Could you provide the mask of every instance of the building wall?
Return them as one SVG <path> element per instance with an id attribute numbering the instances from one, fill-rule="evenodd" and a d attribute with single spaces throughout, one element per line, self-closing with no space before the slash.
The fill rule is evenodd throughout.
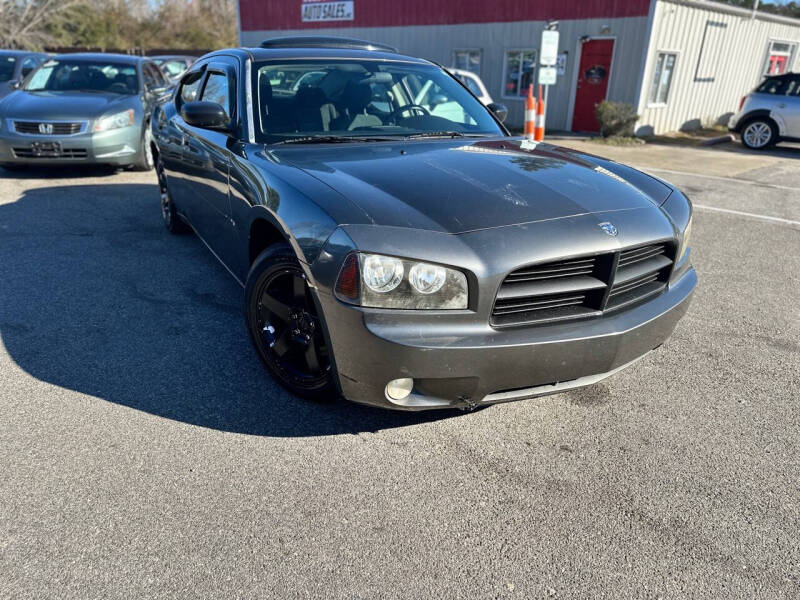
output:
<path id="1" fill-rule="evenodd" d="M 657 0 L 652 37 L 649 49 L 639 109 L 641 117 L 637 127 L 637 134 L 661 133 L 716 123 L 726 124 L 729 116 L 738 109 L 739 100 L 761 81 L 770 40 L 794 42 L 799 47 L 788 70 L 800 70 L 800 21 L 773 18 L 759 13 L 754 19 L 751 12 L 707 2 Z M 666 105 L 654 105 L 649 102 L 649 94 L 654 75 L 657 54 L 661 50 L 678 52 Z"/>
<path id="2" fill-rule="evenodd" d="M 400 52 L 434 61 L 446 66 L 452 66 L 453 51 L 457 49 L 478 49 L 482 50 L 480 75 L 495 101 L 506 104 L 509 109 L 508 124 L 515 127 L 522 125 L 524 118 L 524 98 L 503 98 L 503 74 L 505 51 L 513 49 L 534 49 L 538 51 L 542 31 L 546 25 L 545 20 L 485 23 L 464 23 L 452 25 L 430 25 L 363 27 L 344 27 L 339 23 L 332 27 L 315 27 L 312 33 L 306 29 L 248 31 L 244 20 L 240 42 L 246 46 L 258 45 L 265 38 L 294 35 L 334 35 L 360 38 L 388 44 L 398 48 Z M 608 99 L 636 104 L 641 86 L 642 57 L 646 51 L 648 24 L 646 10 L 644 16 L 559 20 L 560 52 L 567 52 L 566 71 L 550 89 L 546 125 L 549 129 L 566 130 L 571 122 L 571 104 L 576 76 L 576 55 L 581 37 L 586 36 L 612 36 L 616 38 L 614 56 L 609 83 Z"/>

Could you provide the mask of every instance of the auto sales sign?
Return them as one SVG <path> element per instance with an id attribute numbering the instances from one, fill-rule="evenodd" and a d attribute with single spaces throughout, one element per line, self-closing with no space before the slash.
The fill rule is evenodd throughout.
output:
<path id="1" fill-rule="evenodd" d="M 301 6 L 302 22 L 350 21 L 354 19 L 354 0 L 336 1 L 314 0 L 303 0 Z"/>

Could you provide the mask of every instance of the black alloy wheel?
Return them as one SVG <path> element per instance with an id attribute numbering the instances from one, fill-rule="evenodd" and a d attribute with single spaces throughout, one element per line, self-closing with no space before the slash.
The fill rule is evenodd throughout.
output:
<path id="1" fill-rule="evenodd" d="M 156 168 L 159 190 L 159 196 L 162 219 L 166 228 L 170 233 L 177 234 L 187 233 L 190 229 L 179 215 L 169 193 L 163 165 L 159 159 L 156 164 Z"/>
<path id="2" fill-rule="evenodd" d="M 246 317 L 252 340 L 265 364 L 280 383 L 294 394 L 305 398 L 320 399 L 334 395 L 330 356 L 323 333 L 322 324 L 303 271 L 297 259 L 287 244 L 281 242 L 265 250 L 255 262 L 248 277 L 246 289 Z"/>

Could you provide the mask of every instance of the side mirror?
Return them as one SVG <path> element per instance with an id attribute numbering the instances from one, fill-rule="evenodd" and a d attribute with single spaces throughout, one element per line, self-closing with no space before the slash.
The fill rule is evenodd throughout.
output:
<path id="1" fill-rule="evenodd" d="M 21 89 L 22 85 L 22 80 L 18 80 L 10 82 L 10 85 L 11 89 Z"/>
<path id="2" fill-rule="evenodd" d="M 193 101 L 185 103 L 181 109 L 181 116 L 186 123 L 193 126 L 210 129 L 228 130 L 230 119 L 221 105 L 217 103 L 204 101 Z"/>
<path id="3" fill-rule="evenodd" d="M 498 103 L 491 103 L 486 106 L 495 116 L 501 123 L 505 121 L 507 117 L 508 111 L 507 107 L 505 105 Z"/>

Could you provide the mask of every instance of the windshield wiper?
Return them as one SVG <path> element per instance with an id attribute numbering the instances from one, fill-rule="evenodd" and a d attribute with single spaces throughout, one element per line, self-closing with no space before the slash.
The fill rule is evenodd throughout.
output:
<path id="1" fill-rule="evenodd" d="M 431 132 L 425 132 L 413 134 L 406 136 L 406 139 L 422 138 L 435 137 L 449 137 L 453 138 L 458 137 L 465 137 L 464 133 L 456 131 L 433 131 Z"/>
<path id="2" fill-rule="evenodd" d="M 289 139 L 276 142 L 270 145 L 299 144 L 330 143 L 364 142 L 385 141 L 392 141 L 392 138 L 384 137 L 344 136 L 326 135 L 328 136 L 308 136 Z"/>

